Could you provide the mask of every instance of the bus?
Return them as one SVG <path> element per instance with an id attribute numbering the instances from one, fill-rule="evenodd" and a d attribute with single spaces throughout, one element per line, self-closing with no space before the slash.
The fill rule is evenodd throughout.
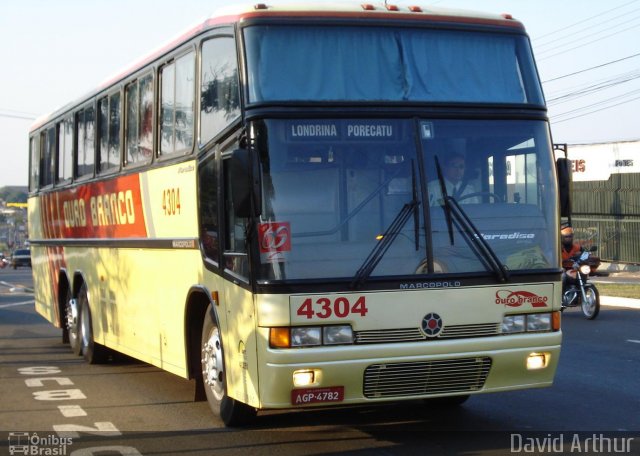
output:
<path id="1" fill-rule="evenodd" d="M 73 352 L 90 363 L 106 362 L 117 351 L 193 381 L 196 400 L 205 400 L 226 426 L 249 423 L 259 411 L 424 400 L 456 405 L 477 394 L 551 386 L 561 348 L 559 229 L 563 174 L 554 159 L 545 101 L 525 27 L 513 17 L 389 4 L 316 4 L 234 6 L 220 11 L 72 103 L 37 121 L 30 131 L 29 238 L 31 242 L 36 310 L 60 330 Z"/>

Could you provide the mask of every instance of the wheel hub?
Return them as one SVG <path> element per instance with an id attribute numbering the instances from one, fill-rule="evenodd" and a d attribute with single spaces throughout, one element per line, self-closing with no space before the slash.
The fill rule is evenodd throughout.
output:
<path id="1" fill-rule="evenodd" d="M 67 304 L 66 309 L 66 328 L 70 331 L 74 331 L 77 327 L 78 314 L 77 305 L 77 301 L 74 299 L 70 299 Z"/>
<path id="2" fill-rule="evenodd" d="M 207 341 L 203 344 L 202 353 L 202 370 L 204 383 L 207 385 L 218 399 L 222 398 L 224 391 L 224 371 L 222 357 L 222 348 L 218 334 L 217 329 L 210 335 Z"/>

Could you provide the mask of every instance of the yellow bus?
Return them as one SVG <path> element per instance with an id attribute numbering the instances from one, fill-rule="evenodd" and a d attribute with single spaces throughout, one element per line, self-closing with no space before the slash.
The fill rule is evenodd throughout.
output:
<path id="1" fill-rule="evenodd" d="M 276 6 L 258 4 L 221 11 L 69 105 L 37 121 L 30 132 L 29 227 L 37 311 L 62 330 L 63 341 L 90 363 L 106 361 L 115 350 L 195 382 L 195 398 L 206 401 L 227 426 L 249 422 L 261 410 L 435 399 L 457 405 L 472 395 L 552 385 L 560 351 L 559 184 L 544 99 L 524 25 L 511 17 L 386 4 L 308 4 Z"/>

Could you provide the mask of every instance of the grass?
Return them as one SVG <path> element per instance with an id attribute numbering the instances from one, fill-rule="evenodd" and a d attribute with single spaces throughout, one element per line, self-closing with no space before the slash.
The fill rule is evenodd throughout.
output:
<path id="1" fill-rule="evenodd" d="M 640 299 L 640 284 L 623 284 L 601 283 L 595 283 L 601 296 L 608 296 Z"/>

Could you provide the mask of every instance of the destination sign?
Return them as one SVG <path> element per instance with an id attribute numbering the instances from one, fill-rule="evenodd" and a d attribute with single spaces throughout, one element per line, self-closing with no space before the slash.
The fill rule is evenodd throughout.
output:
<path id="1" fill-rule="evenodd" d="M 315 120 L 313 121 L 295 121 L 287 122 L 285 126 L 287 139 L 290 141 L 311 141 L 325 140 L 338 141 L 387 140 L 396 141 L 402 139 L 401 136 L 400 122 L 387 120 L 381 121 L 377 120 L 359 121 L 347 120 L 349 121 L 329 121 Z"/>

